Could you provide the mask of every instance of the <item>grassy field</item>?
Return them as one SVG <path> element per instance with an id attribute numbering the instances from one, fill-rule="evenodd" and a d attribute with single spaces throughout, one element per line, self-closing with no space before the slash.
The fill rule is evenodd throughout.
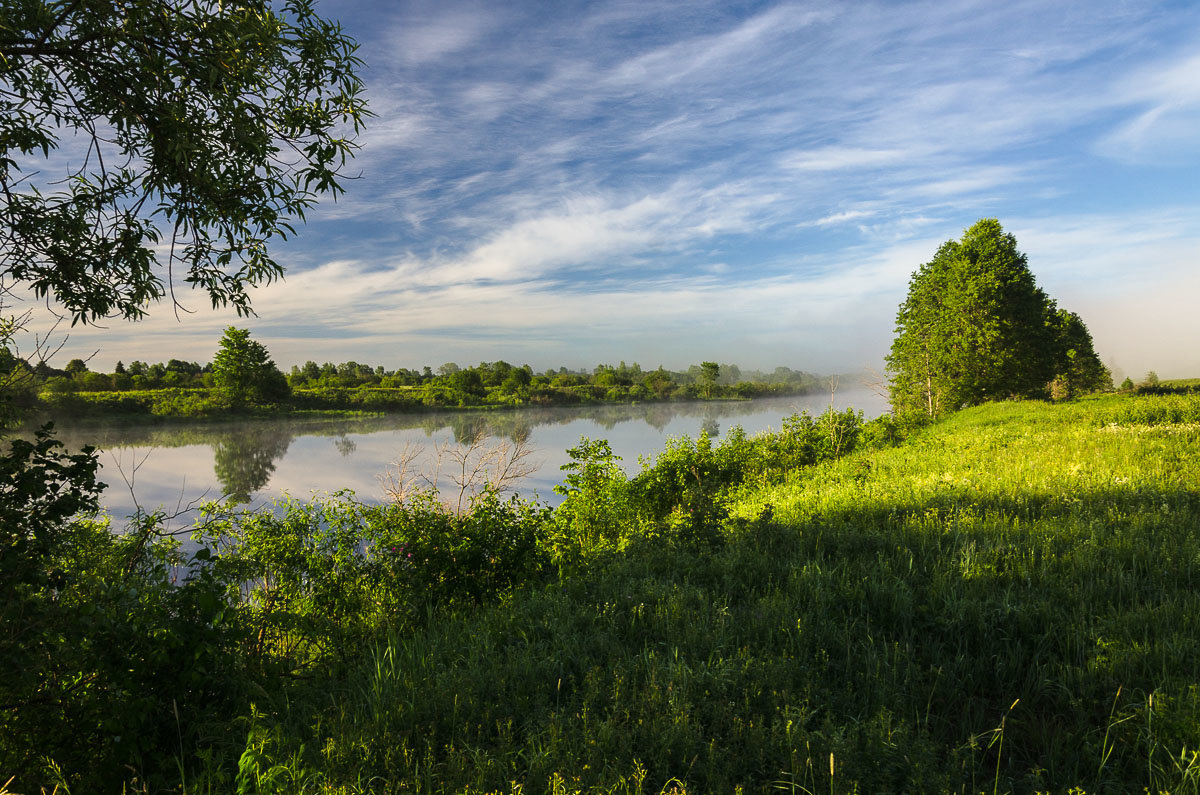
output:
<path id="1" fill-rule="evenodd" d="M 131 608 L 114 609 L 110 633 L 137 651 L 140 666 L 92 667 L 85 649 L 76 664 L 92 691 L 79 691 L 64 677 L 61 715 L 32 712 L 47 728 L 1 749 L 17 768 L 31 763 L 51 732 L 104 745 L 109 768 L 78 755 L 71 764 L 93 771 L 71 777 L 69 744 L 27 781 L 93 783 L 124 769 L 126 791 L 246 792 L 565 793 L 1199 792 L 1200 775 L 1200 397 L 1114 395 L 1064 404 L 1017 402 L 984 405 L 906 435 L 883 419 L 859 427 L 848 414 L 793 418 L 774 437 L 674 443 L 639 477 L 627 481 L 599 445 L 581 445 L 567 500 L 555 511 L 491 502 L 460 518 L 426 507 L 374 508 L 343 503 L 228 519 L 224 532 L 242 545 L 215 549 L 203 576 L 183 589 L 148 579 L 130 588 L 128 544 L 107 553 L 121 569 L 72 595 L 56 591 L 67 619 L 119 582 Z M 120 751 L 122 726 L 142 726 L 139 752 Z M 110 651 L 96 623 L 90 616 L 84 637 Z M 5 725 L 17 741 L 29 722 Z"/>
<path id="2" fill-rule="evenodd" d="M 1110 397 L 1069 404 L 1003 403 L 965 411 L 893 448 L 868 450 L 735 490 L 721 539 L 708 546 L 661 544 L 635 533 L 586 551 L 581 572 L 544 587 L 519 590 L 495 606 L 434 616 L 413 630 L 382 636 L 319 695 L 299 688 L 286 703 L 258 705 L 241 775 L 315 790 L 433 792 L 1068 792 L 1196 792 L 1200 778 L 1200 399 L 1176 397 Z"/>

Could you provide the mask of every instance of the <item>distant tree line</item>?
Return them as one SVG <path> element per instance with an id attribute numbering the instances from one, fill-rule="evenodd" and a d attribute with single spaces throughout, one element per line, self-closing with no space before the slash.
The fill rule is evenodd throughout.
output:
<path id="1" fill-rule="evenodd" d="M 537 372 L 528 364 L 518 366 L 502 360 L 463 367 L 453 362 L 414 369 L 348 361 L 340 363 L 307 361 L 284 374 L 274 363 L 264 345 L 251 339 L 248 330 L 227 328 L 212 363 L 203 363 L 172 359 L 165 363 L 119 362 L 112 372 L 93 371 L 83 359 L 73 359 L 61 370 L 42 362 L 33 365 L 14 356 L 0 361 L 0 372 L 21 373 L 28 406 L 40 402 L 49 409 L 62 408 L 84 413 L 135 413 L 199 415 L 257 407 L 329 410 L 414 410 L 422 408 L 501 405 L 556 405 L 580 403 L 749 398 L 803 393 L 824 387 L 821 376 L 781 366 L 772 371 L 742 370 L 736 365 L 705 361 L 683 370 L 645 369 L 638 363 L 600 364 L 589 370 L 561 367 Z"/>
<path id="2" fill-rule="evenodd" d="M 355 388 L 362 387 L 401 388 L 431 385 L 455 389 L 471 395 L 483 396 L 498 388 L 508 394 L 532 394 L 544 388 L 568 389 L 578 387 L 623 388 L 646 398 L 688 397 L 699 390 L 687 388 L 708 384 L 735 388 L 741 384 L 783 385 L 794 387 L 817 387 L 822 379 L 812 374 L 780 366 L 771 372 L 743 371 L 735 364 L 718 364 L 707 362 L 678 372 L 660 367 L 645 371 L 639 363 L 598 364 L 591 371 L 564 367 L 537 372 L 528 364 L 517 366 L 501 360 L 466 367 L 450 361 L 433 370 L 429 365 L 419 370 L 403 368 L 388 370 L 382 365 L 363 364 L 353 361 L 342 363 L 306 361 L 304 365 L 292 367 L 287 379 L 292 389 Z"/>

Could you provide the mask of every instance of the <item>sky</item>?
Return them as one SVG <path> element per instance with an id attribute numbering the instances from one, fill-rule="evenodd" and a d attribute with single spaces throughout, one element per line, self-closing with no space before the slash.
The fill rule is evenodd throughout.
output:
<path id="1" fill-rule="evenodd" d="M 393 368 L 500 360 L 542 368 L 624 361 L 678 369 L 705 359 L 770 370 L 779 365 L 820 373 L 882 368 L 911 273 L 981 217 L 995 217 L 1014 234 L 1043 290 L 1087 322 L 1101 357 L 1119 376 L 1200 377 L 1200 3 L 1187 2 L 772 2 L 623 0 L 514 2 L 324 0 L 317 7 L 357 39 L 371 111 L 345 195 L 315 208 L 297 236 L 273 250 L 287 278 L 252 292 L 257 318 L 213 311 L 201 292 L 179 295 L 190 314 L 157 304 L 147 321 L 71 329 L 59 357 L 92 356 L 92 369 L 110 370 L 117 361 L 211 360 L 226 325 L 248 328 L 281 365 L 352 360 Z"/>

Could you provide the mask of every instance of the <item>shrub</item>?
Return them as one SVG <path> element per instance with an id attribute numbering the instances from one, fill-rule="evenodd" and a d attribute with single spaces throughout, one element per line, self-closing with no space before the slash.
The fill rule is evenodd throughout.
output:
<path id="1" fill-rule="evenodd" d="M 560 468 L 565 473 L 563 483 L 554 487 L 554 491 L 565 498 L 554 514 L 558 532 L 553 545 L 553 556 L 560 565 L 576 563 L 589 548 L 613 545 L 619 540 L 633 517 L 628 494 L 626 476 L 619 464 L 620 457 L 615 455 L 607 441 L 582 437 L 578 446 L 567 450 L 572 461 Z"/>
<path id="2" fill-rule="evenodd" d="M 44 428 L 32 443 L 14 438 L 0 465 L 0 612 L 5 630 L 0 636 L 0 704 L 0 770 L 19 777 L 23 792 L 42 784 L 63 784 L 77 791 L 105 790 L 135 767 L 152 775 L 173 764 L 160 748 L 164 736 L 193 743 L 201 723 L 235 701 L 225 696 L 234 677 L 226 662 L 234 662 L 220 611 L 223 586 L 201 576 L 177 582 L 178 544 L 156 538 L 157 517 L 149 517 L 123 534 L 112 534 L 107 522 L 91 518 L 98 505 L 97 460 L 91 449 L 69 456 Z"/>

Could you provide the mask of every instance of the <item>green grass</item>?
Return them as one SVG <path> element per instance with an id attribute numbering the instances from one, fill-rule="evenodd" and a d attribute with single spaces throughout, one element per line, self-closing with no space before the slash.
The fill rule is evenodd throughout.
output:
<path id="1" fill-rule="evenodd" d="M 1009 402 L 978 407 L 919 430 L 882 419 L 860 427 L 852 412 L 785 419 L 781 433 L 752 442 L 731 431 L 721 445 L 675 439 L 644 474 L 626 481 L 603 443 L 582 443 L 573 452 L 566 502 L 555 512 L 489 499 L 457 517 L 426 503 L 371 508 L 342 498 L 291 506 L 284 514 L 214 515 L 190 583 L 170 585 L 172 549 L 148 542 L 145 573 L 134 576 L 140 536 L 116 537 L 102 527 L 68 529 L 57 585 L 28 593 L 29 625 L 61 658 L 44 660 L 37 645 L 8 645 L 57 678 L 12 691 L 18 703 L 48 705 L 35 713 L 0 715 L 0 774 L 13 765 L 23 791 L 63 781 L 77 790 L 223 792 L 589 793 L 1200 792 L 1200 395 L 1112 395 L 1065 404 Z"/>
<path id="2" fill-rule="evenodd" d="M 432 614 L 415 629 L 383 634 L 336 677 L 257 705 L 241 776 L 289 781 L 286 787 L 345 792 L 980 792 L 1197 792 L 1200 786 L 1200 509 L 1200 398 L 1110 397 L 1064 405 L 1007 402 L 965 411 L 893 448 L 868 451 L 792 473 L 783 482 L 742 488 L 716 550 L 661 544 L 629 531 L 622 544 L 586 553 L 582 574 L 513 594 L 495 606 Z"/>

